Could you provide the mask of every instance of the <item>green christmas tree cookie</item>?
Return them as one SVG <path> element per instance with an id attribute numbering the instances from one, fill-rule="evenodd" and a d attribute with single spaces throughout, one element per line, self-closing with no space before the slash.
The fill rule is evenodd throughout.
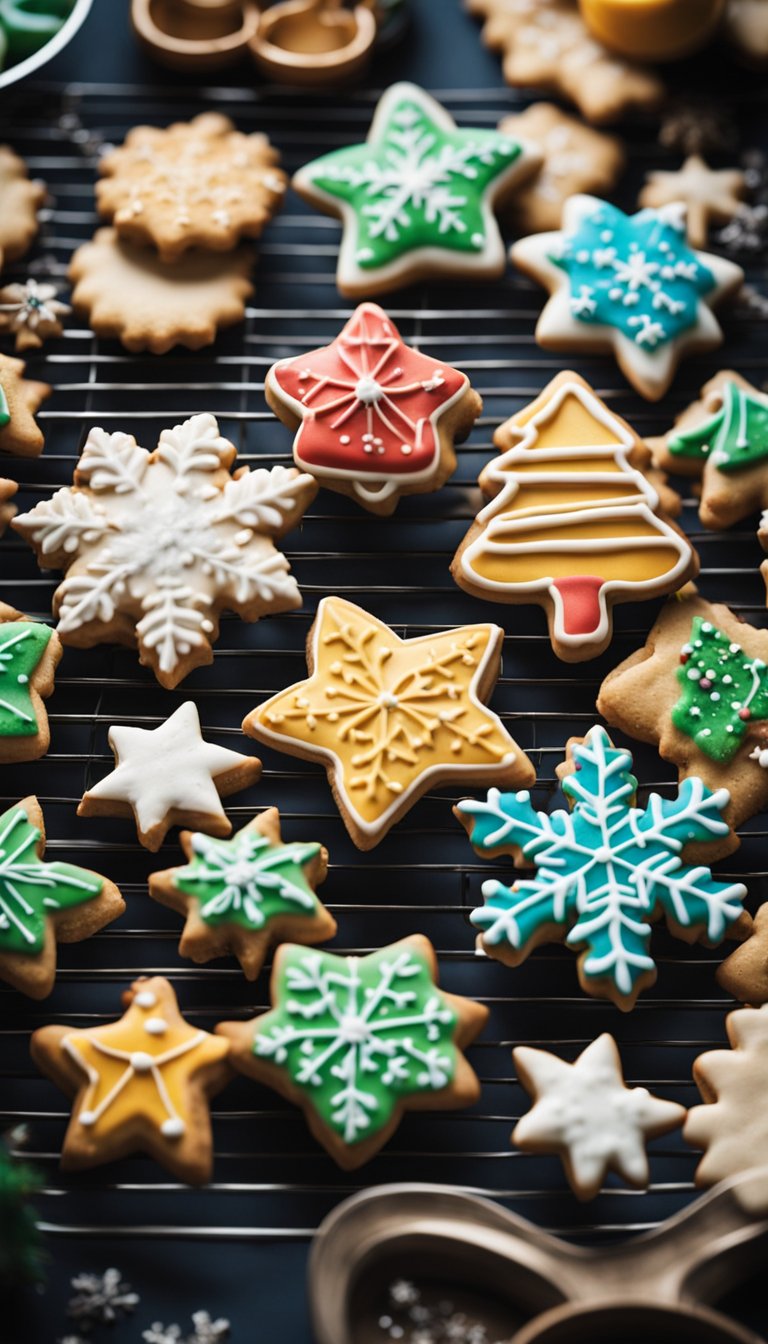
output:
<path id="1" fill-rule="evenodd" d="M 677 676 L 683 691 L 672 711 L 672 720 L 675 726 L 693 740 L 699 749 L 715 761 L 726 763 L 735 756 L 752 723 L 768 718 L 768 668 L 762 659 L 749 657 L 740 646 L 710 622 L 696 615 L 692 623 L 690 641 L 682 648 Z"/>

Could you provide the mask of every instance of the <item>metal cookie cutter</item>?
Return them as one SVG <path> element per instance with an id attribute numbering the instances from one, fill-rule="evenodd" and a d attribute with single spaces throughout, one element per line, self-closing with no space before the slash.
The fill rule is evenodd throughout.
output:
<path id="1" fill-rule="evenodd" d="M 341 0 L 283 0 L 262 13 L 258 28 L 250 42 L 250 50 L 259 69 L 268 78 L 278 83 L 319 87 L 328 84 L 337 84 L 357 76 L 367 66 L 379 29 L 376 0 L 365 0 L 351 8 L 345 7 Z"/>
<path id="2" fill-rule="evenodd" d="M 131 0 L 131 14 L 134 30 L 141 41 L 155 59 L 169 67 L 184 70 L 208 70 L 220 68 L 237 59 L 248 47 L 259 26 L 259 7 L 253 0 Z"/>
<path id="3" fill-rule="evenodd" d="M 317 1344 L 374 1344 L 387 1338 L 379 1323 L 387 1285 L 399 1278 L 433 1281 L 453 1296 L 463 1286 L 481 1303 L 489 1302 L 493 1338 L 508 1338 L 510 1344 L 662 1344 L 764 1344 L 760 1337 L 708 1305 L 741 1279 L 768 1246 L 768 1169 L 743 1174 L 718 1186 L 653 1231 L 625 1243 L 594 1250 L 570 1245 L 485 1199 L 439 1185 L 401 1184 L 372 1188 L 345 1201 L 324 1221 L 313 1244 L 309 1269 L 310 1300 Z"/>

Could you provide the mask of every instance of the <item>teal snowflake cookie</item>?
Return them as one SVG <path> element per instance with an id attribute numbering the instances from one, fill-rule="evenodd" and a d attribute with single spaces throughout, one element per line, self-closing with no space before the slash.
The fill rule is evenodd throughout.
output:
<path id="1" fill-rule="evenodd" d="M 495 130 L 459 130 L 449 113 L 421 88 L 408 82 L 391 85 L 378 103 L 367 141 L 332 152 L 303 166 L 292 180 L 296 192 L 323 211 L 340 216 L 344 225 L 337 270 L 337 287 L 347 298 L 368 297 L 422 278 L 444 275 L 493 278 L 504 273 L 504 248 L 493 211 L 494 204 L 537 169 L 542 159 L 537 148 Z"/>
<path id="2" fill-rule="evenodd" d="M 665 394 L 683 354 L 715 348 L 724 337 L 711 308 L 740 287 L 744 278 L 742 269 L 728 260 L 692 249 L 687 242 L 685 208 L 682 204 L 642 210 L 630 217 L 611 204 L 589 195 L 576 195 L 565 202 L 562 230 L 533 235 L 518 241 L 510 251 L 513 261 L 547 288 L 551 296 L 537 323 L 536 339 L 545 348 L 557 350 L 612 350 L 625 376 L 642 395 L 654 401 Z"/>
<path id="3" fill-rule="evenodd" d="M 34 998 L 46 997 L 54 985 L 56 960 L 56 938 L 62 941 L 79 941 L 99 929 L 123 912 L 124 902 L 116 886 L 96 873 L 64 862 L 43 862 L 45 836 L 42 812 L 36 798 L 27 798 L 0 816 L 0 978 Z"/>
<path id="4" fill-rule="evenodd" d="M 336 934 L 336 922 L 318 899 L 315 889 L 327 875 L 328 854 L 320 843 L 283 843 L 278 809 L 271 808 L 258 815 L 229 840 L 216 839 L 199 832 L 182 831 L 180 840 L 189 863 L 149 876 L 150 896 L 187 917 L 179 946 L 181 954 L 200 964 L 219 956 L 235 954 L 248 980 L 256 978 L 270 949 L 285 939 L 306 945 L 324 941 Z"/>
<path id="5" fill-rule="evenodd" d="M 403 1110 L 456 1107 L 471 1103 L 479 1094 L 479 1083 L 462 1052 L 483 1026 L 488 1011 L 473 1001 L 446 993 L 437 987 L 435 953 L 427 939 L 417 934 L 364 957 L 344 957 L 287 943 L 276 954 L 272 980 L 272 1010 L 248 1023 L 221 1023 L 217 1030 L 232 1040 L 231 1061 L 241 1072 L 269 1084 L 303 1108 L 312 1131 L 341 1166 L 350 1169 L 360 1166 L 382 1146 L 398 1126 Z"/>
<path id="6" fill-rule="evenodd" d="M 727 789 L 708 790 L 696 776 L 684 779 L 672 801 L 651 793 L 645 809 L 634 806 L 637 787 L 630 751 L 615 748 L 604 728 L 595 725 L 583 740 L 570 745 L 562 788 L 573 810 L 543 814 L 533 808 L 528 790 L 508 795 L 491 788 L 485 801 L 464 800 L 455 809 L 479 854 L 513 853 L 537 868 L 535 877 L 517 880 L 512 888 L 495 879 L 483 883 L 484 906 L 472 912 L 471 921 L 480 931 L 481 948 L 490 956 L 517 966 L 537 944 L 562 937 L 570 948 L 580 948 L 579 975 L 583 989 L 594 997 L 610 999 L 624 1011 L 632 1008 L 641 990 L 655 982 L 657 970 L 650 952 L 651 920 L 663 915 L 672 933 L 685 940 L 718 944 L 741 916 L 746 889 L 741 883 L 716 882 L 708 867 L 685 865 L 680 854 L 687 842 L 708 842 L 729 833 L 721 814 L 730 800 Z"/>
<path id="7" fill-rule="evenodd" d="M 47 751 L 50 739 L 47 715 L 41 698 L 52 693 L 55 668 L 61 656 L 61 645 L 57 635 L 46 625 L 24 619 L 12 608 L 0 603 L 0 763 L 37 759 Z"/>

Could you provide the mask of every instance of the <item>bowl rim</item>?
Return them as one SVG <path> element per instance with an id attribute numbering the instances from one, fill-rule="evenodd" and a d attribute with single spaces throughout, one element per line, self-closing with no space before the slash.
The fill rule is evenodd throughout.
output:
<path id="1" fill-rule="evenodd" d="M 81 26 L 92 8 L 93 0 L 75 0 L 74 6 L 57 33 L 46 43 L 30 56 L 5 70 L 0 72 L 0 91 L 17 82 L 49 62 L 67 45 Z"/>

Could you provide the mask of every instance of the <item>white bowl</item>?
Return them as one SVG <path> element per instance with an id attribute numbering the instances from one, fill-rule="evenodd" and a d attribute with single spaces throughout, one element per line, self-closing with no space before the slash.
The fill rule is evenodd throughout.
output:
<path id="1" fill-rule="evenodd" d="M 74 6 L 57 33 L 35 53 L 0 73 L 0 90 L 24 78 L 47 64 L 66 47 L 82 25 L 92 6 L 93 0 L 75 0 Z"/>

